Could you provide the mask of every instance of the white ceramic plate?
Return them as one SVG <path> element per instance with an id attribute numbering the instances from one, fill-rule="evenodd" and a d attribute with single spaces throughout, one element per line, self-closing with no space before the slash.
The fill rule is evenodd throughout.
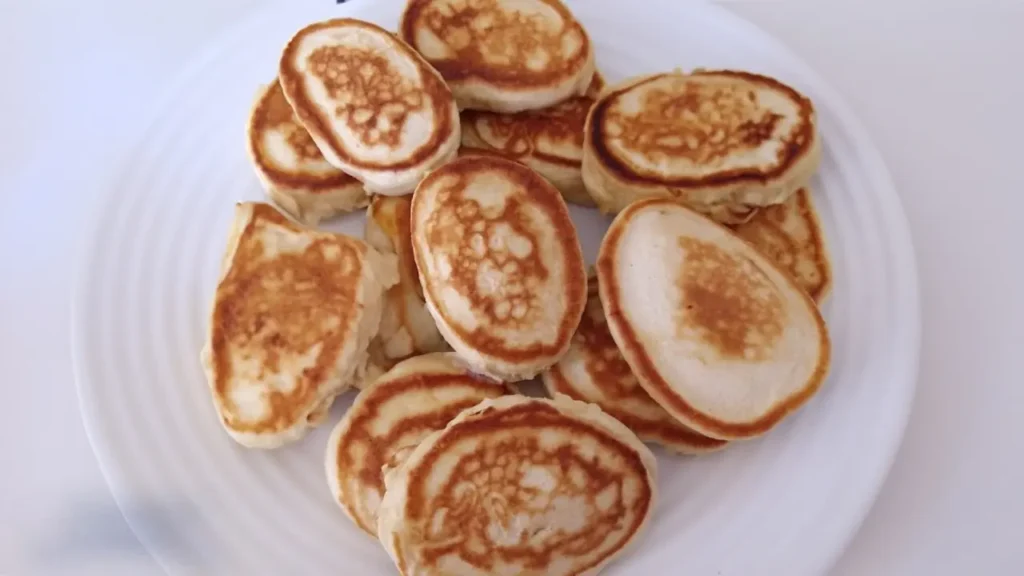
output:
<path id="1" fill-rule="evenodd" d="M 191 67 L 159 109 L 111 186 L 82 261 L 74 304 L 74 355 L 84 416 L 91 441 L 117 501 L 142 542 L 171 574 L 389 574 L 395 571 L 381 548 L 344 518 L 328 491 L 321 462 L 328 431 L 351 402 L 351 395 L 338 399 L 328 423 L 298 443 L 272 452 L 245 450 L 229 439 L 218 422 L 198 360 L 209 305 L 235 202 L 263 196 L 245 153 L 244 128 L 255 90 L 274 77 L 279 51 L 292 33 L 311 21 L 342 15 L 361 17 L 394 29 L 402 5 L 398 1 L 358 0 L 339 6 L 321 2 L 282 2 L 238 25 Z M 766 437 L 711 456 L 687 459 L 660 454 L 660 497 L 653 524 L 636 551 L 612 565 L 609 574 L 815 575 L 826 571 L 865 516 L 887 472 L 904 427 L 916 375 L 919 326 L 915 263 L 901 207 L 879 156 L 838 96 L 778 43 L 749 24 L 712 5 L 672 1 L 585 0 L 571 5 L 596 42 L 599 66 L 609 79 L 679 67 L 734 67 L 772 74 L 801 88 L 817 103 L 824 144 L 824 164 L 813 185 L 834 261 L 835 288 L 824 309 L 834 342 L 833 372 L 822 392 L 805 408 Z M 589 210 L 573 209 L 587 257 L 592 260 L 608 221 Z M 362 234 L 361 215 L 333 225 L 331 229 Z"/>

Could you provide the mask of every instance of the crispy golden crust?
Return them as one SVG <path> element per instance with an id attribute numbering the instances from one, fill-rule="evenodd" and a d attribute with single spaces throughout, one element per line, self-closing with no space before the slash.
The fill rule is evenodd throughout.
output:
<path id="1" fill-rule="evenodd" d="M 682 188 L 732 185 L 738 181 L 758 182 L 778 177 L 796 163 L 807 153 L 815 136 L 813 129 L 814 110 L 810 100 L 790 87 L 770 77 L 739 71 L 711 71 L 697 70 L 690 75 L 712 75 L 732 77 L 754 85 L 760 84 L 771 90 L 782 92 L 800 105 L 801 130 L 791 137 L 770 167 L 754 167 L 721 171 L 704 177 L 662 179 L 656 174 L 644 173 L 636 167 L 629 165 L 607 148 L 606 141 L 608 110 L 616 98 L 629 91 L 668 75 L 661 74 L 648 77 L 640 82 L 603 94 L 592 110 L 588 128 L 591 134 L 595 152 L 605 166 L 623 180 L 641 183 L 651 182 Z M 747 118 L 735 133 L 736 139 L 726 141 L 713 151 L 699 147 L 689 149 L 685 143 L 663 146 L 657 143 L 657 138 L 645 138 L 640 130 L 636 130 L 638 148 L 648 153 L 659 152 L 667 155 L 682 154 L 686 155 L 727 154 L 735 148 L 756 148 L 765 140 L 777 119 L 769 115 L 759 119 Z M 685 111 L 685 103 L 666 96 L 665 102 L 649 102 L 653 108 L 644 110 L 645 118 L 649 116 L 651 128 L 660 126 L 670 130 L 674 127 L 665 120 Z M 653 143 L 645 148 L 647 141 Z"/>
<path id="2" fill-rule="evenodd" d="M 670 199 L 652 198 L 635 202 L 620 213 L 613 222 L 603 241 L 596 265 L 597 272 L 600 282 L 601 297 L 609 324 L 624 357 L 647 392 L 675 417 L 700 429 L 702 433 L 721 438 L 747 438 L 765 433 L 811 398 L 820 388 L 827 375 L 830 362 L 830 343 L 827 330 L 820 315 L 815 314 L 822 353 L 805 386 L 796 393 L 784 398 L 757 420 L 741 423 L 725 422 L 697 410 L 673 390 L 672 385 L 663 378 L 645 349 L 644 345 L 621 306 L 622 298 L 616 270 L 619 266 L 616 256 L 623 233 L 633 214 L 652 207 L 669 206 L 675 208 L 683 205 Z M 782 273 L 782 278 L 790 283 L 796 292 L 803 295 L 810 307 L 815 307 L 814 302 L 787 273 Z"/>
<path id="3" fill-rule="evenodd" d="M 588 297 L 587 306 L 574 338 L 570 353 L 543 375 L 543 381 L 550 394 L 563 394 L 577 400 L 594 403 L 607 413 L 623 423 L 644 441 L 657 442 L 679 452 L 691 454 L 711 452 L 725 447 L 728 442 L 706 437 L 684 426 L 656 403 L 638 382 L 619 350 L 609 331 L 600 300 L 596 276 L 590 276 L 588 284 Z M 576 354 L 581 357 L 588 382 L 581 386 L 571 381 L 562 365 Z"/>
<path id="4" fill-rule="evenodd" d="M 217 287 L 212 318 L 210 350 L 214 377 L 211 386 L 222 407 L 221 414 L 225 425 L 235 432 L 257 434 L 278 432 L 291 426 L 309 411 L 343 347 L 355 320 L 357 293 L 366 247 L 364 243 L 339 235 L 311 232 L 293 223 L 268 204 L 256 203 L 246 229 L 242 231 L 231 265 Z M 286 392 L 268 389 L 265 397 L 271 408 L 262 420 L 236 418 L 229 387 L 233 382 L 234 362 L 240 358 L 257 363 L 263 377 L 280 371 L 279 359 L 303 355 L 319 346 L 313 365 L 305 369 L 294 389 Z M 267 256 L 257 228 L 269 225 L 316 235 L 303 252 Z M 334 329 L 324 328 L 324 320 L 333 319 Z"/>
<path id="5" fill-rule="evenodd" d="M 809 190 L 802 189 L 783 203 L 763 208 L 748 222 L 732 227 L 736 233 L 771 258 L 791 275 L 803 289 L 819 304 L 828 296 L 832 283 L 832 269 L 822 227 Z"/>
<path id="6" fill-rule="evenodd" d="M 271 85 L 261 93 L 251 115 L 248 133 L 250 153 L 259 170 L 277 187 L 300 189 L 311 193 L 332 192 L 348 186 L 362 188 L 361 183 L 353 177 L 337 169 L 316 172 L 297 168 L 289 169 L 281 166 L 266 147 L 266 134 L 271 131 L 286 134 L 286 142 L 296 157 L 305 162 L 326 162 L 307 130 L 300 125 L 276 78 Z"/>
<path id="7" fill-rule="evenodd" d="M 582 314 L 586 299 L 586 284 L 582 253 L 566 204 L 556 189 L 533 170 L 503 158 L 470 153 L 438 168 L 422 181 L 413 197 L 413 235 L 426 237 L 432 250 L 444 250 L 459 253 L 453 260 L 450 282 L 442 285 L 422 274 L 425 294 L 447 326 L 462 341 L 485 356 L 513 363 L 528 361 L 541 357 L 557 357 L 567 348 Z M 557 337 L 550 343 L 539 342 L 512 345 L 494 334 L 494 327 L 510 327 L 525 323 L 535 324 L 539 300 L 559 298 L 548 294 L 532 293 L 531 286 L 543 283 L 549 276 L 548 264 L 561 266 L 565 279 L 561 300 L 565 303 L 560 317 L 545 319 L 557 323 Z M 471 235 L 485 237 L 495 225 L 506 228 L 531 242 L 528 252 L 520 256 L 507 252 L 500 263 L 492 262 L 501 270 L 513 263 L 516 270 L 505 278 L 518 287 L 513 294 L 506 285 L 501 292 L 486 294 L 478 290 L 477 267 L 496 258 L 488 247 L 482 255 L 473 250 Z M 506 199 L 500 213 L 490 214 L 465 194 L 468 183 L 476 174 L 502 175 L 516 191 Z M 563 255 L 559 262 L 545 262 L 537 243 L 538 234 L 528 217 L 529 210 L 540 210 L 552 224 L 555 239 Z M 482 325 L 473 329 L 468 328 L 437 303 L 443 302 L 441 290 L 450 286 L 470 302 Z M 429 190 L 435 206 L 420 232 L 417 214 L 425 210 L 422 190 Z M 424 270 L 428 256 L 420 242 L 413 242 L 418 270 Z"/>
<path id="8" fill-rule="evenodd" d="M 468 0 L 461 6 L 446 5 L 442 8 L 436 0 L 409 0 L 401 19 L 400 32 L 402 39 L 420 51 L 416 41 L 417 30 L 425 28 L 442 40 L 454 54 L 449 58 L 430 58 L 430 62 L 448 82 L 483 81 L 490 85 L 513 91 L 548 86 L 563 81 L 566 76 L 586 66 L 591 50 L 589 37 L 567 7 L 558 0 L 538 0 L 557 13 L 567 25 L 567 30 L 561 30 L 553 35 L 541 18 L 524 17 L 501 8 L 499 0 Z M 578 34 L 583 43 L 571 58 L 558 58 L 562 51 L 562 37 L 568 33 Z M 529 67 L 524 62 L 524 56 L 539 51 L 545 51 L 555 61 L 539 67 Z M 489 54 L 502 53 L 506 58 L 499 62 L 484 55 L 485 49 Z M 475 21 L 488 21 L 488 26 L 469 25 Z"/>
<path id="9" fill-rule="evenodd" d="M 441 77 L 421 56 L 401 40 L 379 26 L 355 19 L 341 18 L 312 24 L 296 33 L 285 47 L 280 61 L 279 78 L 284 93 L 304 127 L 330 146 L 332 152 L 345 163 L 361 169 L 376 170 L 400 170 L 415 167 L 433 158 L 444 145 L 458 122 L 452 110 L 452 94 Z M 376 162 L 355 156 L 330 128 L 331 120 L 311 98 L 306 89 L 302 73 L 297 69 L 295 59 L 300 41 L 307 35 L 325 29 L 342 26 L 364 28 L 369 32 L 386 35 L 393 39 L 395 49 L 418 67 L 424 86 L 420 89 L 411 87 L 393 68 L 386 58 L 369 50 L 334 46 L 318 48 L 310 57 L 315 68 L 323 71 L 322 80 L 330 93 L 342 97 L 356 92 L 367 101 L 364 110 L 370 110 L 370 116 L 357 123 L 354 114 L 348 116 L 347 125 L 364 143 L 372 145 L 389 144 L 397 145 L 408 112 L 431 103 L 436 124 L 429 140 L 408 155 L 390 161 Z M 342 71 L 331 78 L 330 73 L 340 68 L 350 69 L 357 66 L 372 70 L 375 80 L 367 84 L 357 76 Z M 390 130 L 377 130 L 378 118 L 386 117 Z"/>

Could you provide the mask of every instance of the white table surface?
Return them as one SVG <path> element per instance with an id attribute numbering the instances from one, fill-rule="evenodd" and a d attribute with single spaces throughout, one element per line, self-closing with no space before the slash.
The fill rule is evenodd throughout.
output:
<path id="1" fill-rule="evenodd" d="M 924 335 L 918 391 L 906 437 L 890 476 L 866 522 L 832 573 L 838 576 L 887 575 L 1024 575 L 1024 380 L 1018 359 L 1024 357 L 1024 56 L 1024 1 L 749 0 L 728 2 L 726 6 L 780 37 L 844 94 L 887 159 L 907 212 L 917 252 L 923 299 Z M 97 171 L 108 167 L 143 112 L 186 61 L 231 21 L 269 0 L 84 1 L 0 1 L 0 111 L 0 364 L 3 368 L 0 407 L 0 574 L 147 574 L 160 572 L 122 521 L 95 462 L 80 419 L 70 363 L 69 298 L 72 265 L 87 208 L 96 196 Z"/>

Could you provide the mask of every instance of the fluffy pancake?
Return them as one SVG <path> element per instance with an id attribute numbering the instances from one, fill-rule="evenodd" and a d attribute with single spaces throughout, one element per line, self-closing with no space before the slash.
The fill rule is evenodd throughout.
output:
<path id="1" fill-rule="evenodd" d="M 770 257 L 793 277 L 800 286 L 819 304 L 827 297 L 831 288 L 832 278 L 831 266 L 823 230 L 810 193 L 807 189 L 802 189 L 781 204 L 762 208 L 747 222 L 734 227 L 735 232 Z"/>
<path id="2" fill-rule="evenodd" d="M 762 434 L 803 405 L 820 387 L 830 366 L 830 343 L 826 327 L 814 301 L 767 256 L 725 228 L 677 202 L 664 199 L 648 199 L 633 203 L 616 217 L 602 243 L 597 263 L 601 299 L 611 334 L 639 382 L 657 403 L 683 424 L 707 436 L 728 440 L 748 438 Z"/>
<path id="3" fill-rule="evenodd" d="M 567 349 L 582 314 L 586 298 L 586 280 L 581 248 L 564 200 L 552 185 L 528 167 L 502 158 L 470 155 L 449 162 L 431 173 L 420 183 L 413 196 L 411 222 L 413 249 L 427 305 L 446 341 L 477 371 L 507 381 L 530 379 L 556 362 Z"/>
<path id="4" fill-rule="evenodd" d="M 629 430 L 595 406 L 561 397 L 552 400 L 511 396 L 486 401 L 460 414 L 443 430 L 429 435 L 399 466 L 385 477 L 387 490 L 379 511 L 378 537 L 403 576 L 517 574 L 527 576 L 561 576 L 593 574 L 621 554 L 637 539 L 651 515 L 656 497 L 656 463 L 649 449 Z"/>
<path id="5" fill-rule="evenodd" d="M 248 150 L 256 171 L 269 197 L 276 205 L 301 222 L 311 225 L 342 212 L 351 211 L 366 206 L 369 200 L 361 182 L 327 162 L 306 130 L 299 123 L 276 79 L 270 84 L 261 88 L 250 115 L 247 138 Z"/>
<path id="6" fill-rule="evenodd" d="M 458 110 L 450 90 L 438 73 L 411 48 L 392 34 L 374 24 L 343 18 L 313 24 L 302 29 L 287 44 L 280 61 L 279 77 L 285 96 L 327 160 L 335 166 L 361 180 L 369 192 L 389 195 L 409 194 L 426 172 L 454 156 L 460 141 Z"/>
<path id="7" fill-rule="evenodd" d="M 410 223 L 411 195 L 396 197 L 374 196 L 367 213 L 365 240 L 380 252 L 397 254 L 399 269 L 399 282 L 388 289 L 378 334 L 371 344 L 370 352 L 374 363 L 385 370 L 402 360 L 419 354 L 444 351 L 447 346 L 425 304 L 412 249 Z"/>
<path id="8" fill-rule="evenodd" d="M 686 454 L 696 454 L 710 452 L 724 447 L 727 442 L 703 436 L 684 426 L 660 407 L 640 385 L 627 364 L 610 334 L 599 297 L 596 275 L 588 278 L 588 299 L 586 309 L 568 352 L 551 368 L 542 375 L 544 385 L 550 395 L 562 394 L 577 400 L 593 403 L 631 429 L 641 440 L 659 443 L 674 451 Z"/>
<path id="9" fill-rule="evenodd" d="M 463 147 L 491 150 L 531 167 L 557 187 L 568 202 L 588 206 L 595 205 L 583 185 L 581 166 L 585 124 L 588 111 L 603 87 L 603 79 L 596 73 L 587 95 L 574 97 L 548 108 L 507 114 L 475 110 L 463 111 L 461 117 Z"/>
<path id="10" fill-rule="evenodd" d="M 560 0 L 409 0 L 401 19 L 400 30 L 401 37 L 422 54 L 445 78 L 461 108 L 509 112 L 545 108 L 586 92 L 595 70 L 593 46 L 584 28 Z"/>
<path id="11" fill-rule="evenodd" d="M 239 203 L 236 208 L 235 218 L 213 303 L 208 335 L 201 358 L 220 419 L 231 438 L 248 447 L 272 448 L 297 439 L 322 420 L 335 396 L 363 377 L 367 362 L 367 347 L 379 324 L 384 290 L 398 281 L 396 257 L 379 253 L 360 240 L 305 228 L 292 222 L 267 203 Z"/>
<path id="12" fill-rule="evenodd" d="M 442 429 L 461 412 L 485 400 L 507 394 L 507 389 L 499 383 L 476 376 L 452 353 L 439 353 L 420 356 L 403 361 L 368 386 L 356 399 L 354 403 L 332 432 L 326 452 L 326 471 L 329 484 L 338 503 L 349 517 L 362 529 L 374 536 L 377 530 L 377 510 L 384 494 L 383 467 L 397 465 L 406 454 L 432 432 Z"/>
<path id="13" fill-rule="evenodd" d="M 636 199 L 657 197 L 677 199 L 721 222 L 731 224 L 746 220 L 761 206 L 780 203 L 808 182 L 820 163 L 820 145 L 812 102 L 797 91 L 771 78 L 745 72 L 697 70 L 691 74 L 665 73 L 631 79 L 606 89 L 591 110 L 586 127 L 582 169 L 587 190 L 604 212 L 616 213 Z"/>

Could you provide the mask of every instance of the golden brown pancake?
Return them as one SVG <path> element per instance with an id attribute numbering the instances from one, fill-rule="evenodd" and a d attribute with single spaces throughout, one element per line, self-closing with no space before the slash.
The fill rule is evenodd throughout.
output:
<path id="1" fill-rule="evenodd" d="M 439 74 L 418 54 L 393 34 L 374 24 L 349 18 L 339 18 L 309 25 L 295 34 L 283 51 L 279 69 L 280 82 L 285 96 L 327 160 L 339 168 L 361 180 L 370 192 L 389 195 L 409 194 L 426 172 L 454 156 L 460 141 L 458 111 L 451 92 Z"/>
<path id="2" fill-rule="evenodd" d="M 585 94 L 594 72 L 593 46 L 586 32 L 567 7 L 560 0 L 409 0 L 400 23 L 400 36 L 423 55 L 441 74 L 452 89 L 461 108 L 511 112 L 549 107 L 570 97 Z"/>
<path id="3" fill-rule="evenodd" d="M 753 218 L 747 222 L 734 227 L 735 232 L 773 259 L 794 278 L 801 287 L 819 304 L 828 296 L 832 283 L 832 274 L 830 261 L 822 227 L 809 190 L 802 189 L 781 204 L 761 208 Z"/>
<path id="4" fill-rule="evenodd" d="M 655 402 L 639 383 L 612 338 L 600 301 L 596 275 L 588 277 L 588 296 L 587 307 L 569 350 L 556 365 L 543 374 L 543 382 L 550 395 L 563 394 L 577 400 L 594 403 L 631 429 L 642 440 L 661 444 L 674 451 L 686 454 L 697 454 L 711 452 L 725 447 L 727 442 L 706 437 L 682 425 Z"/>
<path id="5" fill-rule="evenodd" d="M 656 461 L 647 447 L 629 430 L 595 406 L 562 397 L 553 400 L 512 396 L 487 401 L 462 413 L 443 430 L 428 437 L 385 480 L 387 491 L 379 511 L 378 536 L 402 575 L 461 575 L 525 574 L 559 576 L 595 574 L 629 548 L 644 530 L 656 501 Z"/>
<path id="6" fill-rule="evenodd" d="M 770 77 L 744 72 L 721 70 L 699 70 L 689 74 L 674 72 L 633 78 L 606 89 L 592 109 L 586 130 L 582 176 L 589 192 L 604 212 L 616 213 L 637 199 L 654 197 L 677 199 L 723 223 L 736 224 L 752 216 L 757 207 L 780 203 L 806 184 L 820 164 L 821 142 L 816 132 L 816 120 L 812 102 L 794 89 Z"/>
<path id="7" fill-rule="evenodd" d="M 369 200 L 361 182 L 327 162 L 306 130 L 299 123 L 276 78 L 271 84 L 262 89 L 250 116 L 248 131 L 248 150 L 259 177 L 272 201 L 296 219 L 314 226 L 321 219 L 366 206 Z"/>
<path id="8" fill-rule="evenodd" d="M 418 186 L 413 197 L 411 223 L 414 253 L 428 307 L 446 341 L 476 370 L 502 380 L 512 381 L 531 378 L 553 364 L 566 351 L 581 317 L 586 298 L 585 270 L 578 238 L 565 203 L 557 189 L 531 169 L 507 159 L 469 154 L 448 163 L 429 174 Z"/>
<path id="9" fill-rule="evenodd" d="M 548 108 L 509 114 L 467 109 L 461 113 L 462 143 L 464 147 L 490 150 L 529 166 L 546 178 L 560 190 L 567 201 L 586 206 L 594 205 L 582 182 L 581 167 L 586 116 L 603 86 L 603 79 L 596 73 L 587 95 L 574 97 Z"/>

